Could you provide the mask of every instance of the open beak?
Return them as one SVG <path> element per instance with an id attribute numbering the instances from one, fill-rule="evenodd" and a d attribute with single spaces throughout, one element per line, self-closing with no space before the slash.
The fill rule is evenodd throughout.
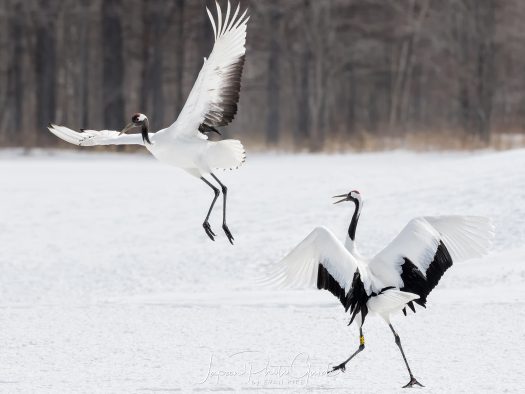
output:
<path id="1" fill-rule="evenodd" d="M 335 196 L 331 197 L 333 198 L 339 198 L 343 197 L 344 198 L 338 201 L 334 202 L 334 204 L 337 204 L 342 202 L 347 201 L 347 194 L 344 194 Z"/>
<path id="2" fill-rule="evenodd" d="M 129 123 L 125 128 L 120 131 L 119 135 L 121 135 L 125 133 L 131 129 L 135 127 L 136 127 L 133 122 L 131 123 Z"/>

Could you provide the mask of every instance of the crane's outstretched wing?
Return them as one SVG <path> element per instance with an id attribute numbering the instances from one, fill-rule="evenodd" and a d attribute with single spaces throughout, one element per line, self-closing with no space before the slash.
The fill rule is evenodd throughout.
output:
<path id="1" fill-rule="evenodd" d="M 217 24 L 213 18 L 211 12 L 207 9 L 215 37 L 215 43 L 209 58 L 204 60 L 203 66 L 185 104 L 176 121 L 165 131 L 175 136 L 196 133 L 202 138 L 207 138 L 204 134 L 198 133 L 198 129 L 207 130 L 226 125 L 232 121 L 237 111 L 237 105 L 239 98 L 241 76 L 245 59 L 245 49 L 247 22 L 250 18 L 246 16 L 247 9 L 239 18 L 239 4 L 232 17 L 230 13 L 231 9 L 229 1 L 224 21 L 220 6 L 216 2 L 217 12 Z"/>
<path id="2" fill-rule="evenodd" d="M 425 306 L 427 296 L 437 284 L 447 269 L 455 262 L 482 256 L 489 250 L 494 233 L 494 227 L 488 218 L 472 216 L 441 216 L 439 217 L 421 217 L 411 220 L 399 234 L 380 252 L 369 262 L 369 268 L 371 272 L 386 283 L 395 285 L 404 291 L 415 293 L 421 297 L 415 303 Z M 408 303 L 409 307 L 414 310 L 413 303 Z"/>
<path id="3" fill-rule="evenodd" d="M 78 146 L 112 145 L 129 145 L 133 144 L 140 145 L 144 145 L 141 134 L 120 134 L 120 132 L 112 130 L 102 130 L 98 131 L 94 130 L 82 130 L 78 132 L 64 126 L 49 124 L 48 128 L 50 132 L 65 141 Z"/>
<path id="4" fill-rule="evenodd" d="M 283 259 L 267 283 L 279 287 L 315 287 L 328 290 L 339 299 L 346 311 L 350 308 L 352 315 L 352 320 L 361 310 L 363 322 L 368 311 L 366 305 L 372 291 L 370 281 L 366 269 L 360 269 L 357 260 L 347 251 L 342 243 L 335 237 L 331 231 L 324 227 L 317 227 Z"/>

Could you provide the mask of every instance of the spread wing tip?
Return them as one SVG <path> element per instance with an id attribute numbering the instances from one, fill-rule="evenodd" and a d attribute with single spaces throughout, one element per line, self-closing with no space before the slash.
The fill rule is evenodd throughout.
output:
<path id="1" fill-rule="evenodd" d="M 79 133 L 64 126 L 54 125 L 56 124 L 49 123 L 48 130 L 53 134 L 59 138 L 69 143 L 79 146 L 81 143 L 82 138 L 80 137 Z"/>
<path id="2" fill-rule="evenodd" d="M 216 8 L 217 16 L 216 21 L 213 15 L 209 8 L 206 5 L 206 11 L 211 23 L 214 34 L 215 41 L 228 32 L 234 30 L 238 29 L 242 26 L 246 26 L 247 23 L 251 16 L 246 17 L 248 9 L 247 7 L 239 18 L 238 16 L 240 8 L 240 1 L 237 5 L 236 10 L 232 16 L 230 17 L 231 6 L 230 1 L 228 1 L 226 14 L 223 21 L 222 10 L 218 2 L 216 1 Z"/>

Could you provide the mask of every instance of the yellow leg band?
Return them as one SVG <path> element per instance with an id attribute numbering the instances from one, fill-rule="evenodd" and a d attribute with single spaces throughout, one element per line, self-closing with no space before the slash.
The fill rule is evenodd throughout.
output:
<path id="1" fill-rule="evenodd" d="M 364 336 L 360 336 L 360 345 L 364 345 L 365 344 L 365 340 Z"/>

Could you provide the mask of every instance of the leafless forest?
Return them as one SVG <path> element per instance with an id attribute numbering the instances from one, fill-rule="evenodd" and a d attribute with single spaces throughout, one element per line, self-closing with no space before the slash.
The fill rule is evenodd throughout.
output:
<path id="1" fill-rule="evenodd" d="M 519 134 L 525 132 L 525 1 L 515 0 L 241 0 L 251 14 L 239 114 L 224 134 L 241 136 L 248 145 L 273 148 L 320 150 L 341 147 L 367 148 L 380 141 L 416 140 L 446 146 L 455 142 L 486 145 L 502 134 Z M 0 146 L 53 146 L 61 143 L 45 129 L 50 121 L 78 128 L 121 128 L 137 110 L 148 115 L 153 129 L 164 127 L 174 121 L 213 42 L 212 30 L 206 15 L 205 0 L 0 0 Z"/>

